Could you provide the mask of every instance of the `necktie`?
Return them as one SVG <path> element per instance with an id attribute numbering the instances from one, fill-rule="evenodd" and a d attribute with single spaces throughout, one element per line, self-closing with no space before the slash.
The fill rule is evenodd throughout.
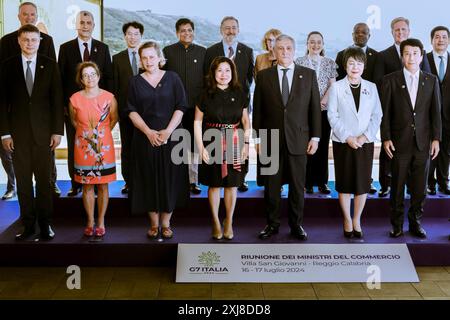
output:
<path id="1" fill-rule="evenodd" d="M 228 58 L 233 60 L 234 58 L 234 51 L 233 47 L 229 46 L 231 47 L 229 47 Z"/>
<path id="2" fill-rule="evenodd" d="M 136 52 L 134 50 L 132 53 L 132 65 L 133 75 L 137 75 L 138 73 L 138 69 L 136 56 Z"/>
<path id="3" fill-rule="evenodd" d="M 83 43 L 84 47 L 85 47 L 83 55 L 83 62 L 89 61 L 90 59 L 89 51 L 88 49 L 88 45 L 85 41 L 85 43 Z"/>
<path id="4" fill-rule="evenodd" d="M 33 85 L 33 78 L 31 70 L 30 65 L 32 61 L 27 61 L 26 77 L 25 78 L 27 90 L 30 96 L 32 95 Z"/>
<path id="5" fill-rule="evenodd" d="M 417 89 L 415 85 L 414 76 L 412 75 L 411 74 L 410 78 L 409 95 L 410 93 L 411 102 L 414 110 L 415 107 L 417 95 Z"/>
<path id="6" fill-rule="evenodd" d="M 287 76 L 287 71 L 290 69 L 282 69 L 283 73 L 282 82 L 282 98 L 283 104 L 286 108 L 289 98 L 289 84 Z"/>
<path id="7" fill-rule="evenodd" d="M 439 78 L 440 82 L 443 82 L 445 75 L 445 69 L 444 58 L 443 56 L 439 56 L 440 60 L 439 71 Z"/>

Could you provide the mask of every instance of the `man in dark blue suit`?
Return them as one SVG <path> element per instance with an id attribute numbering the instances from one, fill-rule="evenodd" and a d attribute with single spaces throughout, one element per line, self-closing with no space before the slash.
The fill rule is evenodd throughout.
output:
<path id="1" fill-rule="evenodd" d="M 58 66 L 56 61 L 38 53 L 40 34 L 38 28 L 30 24 L 26 24 L 18 30 L 18 39 L 22 53 L 8 59 L 2 63 L 0 79 L 0 88 L 5 91 L 0 95 L 0 132 L 3 148 L 12 153 L 14 166 L 17 180 L 21 222 L 24 228 L 22 232 L 16 236 L 16 240 L 26 240 L 34 236 L 36 221 L 40 228 L 40 240 L 53 240 L 54 233 L 50 225 L 53 208 L 52 197 L 52 186 L 50 181 L 52 165 L 52 153 L 60 143 L 64 129 L 62 91 Z M 33 180 L 33 175 L 36 182 L 36 191 L 34 195 Z"/>
<path id="2" fill-rule="evenodd" d="M 19 55 L 21 53 L 21 49 L 17 40 L 18 38 L 18 30 L 17 30 L 2 37 L 0 41 L 0 62 L 2 62 L 13 56 Z M 12 199 L 15 195 L 15 177 L 12 159 L 12 155 L 1 147 L 0 149 L 0 157 L 4 168 L 8 178 L 7 189 L 2 198 L 4 200 Z M 31 2 L 23 2 L 19 7 L 18 18 L 21 26 L 28 24 L 36 25 L 38 15 L 37 6 Z M 40 43 L 38 53 L 56 61 L 56 57 L 54 45 L 52 37 L 44 33 L 40 33 Z M 61 192 L 56 184 L 57 176 L 55 161 L 53 152 L 52 160 L 53 162 L 53 167 L 51 180 L 55 195 L 59 196 Z"/>

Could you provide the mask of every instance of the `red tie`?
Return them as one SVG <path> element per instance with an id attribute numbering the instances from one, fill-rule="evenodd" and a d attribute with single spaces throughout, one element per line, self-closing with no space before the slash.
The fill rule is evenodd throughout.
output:
<path id="1" fill-rule="evenodd" d="M 82 44 L 85 46 L 83 47 L 85 47 L 83 55 L 83 62 L 90 61 L 90 57 L 88 48 L 88 44 L 86 42 Z"/>

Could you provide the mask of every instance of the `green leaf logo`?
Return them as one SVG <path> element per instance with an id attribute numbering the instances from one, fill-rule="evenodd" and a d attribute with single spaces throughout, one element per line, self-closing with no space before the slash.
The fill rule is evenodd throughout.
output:
<path id="1" fill-rule="evenodd" d="M 214 252 L 208 251 L 207 253 L 203 252 L 198 258 L 198 263 L 206 267 L 212 267 L 219 264 L 220 262 L 220 256 L 218 256 L 216 252 Z"/>

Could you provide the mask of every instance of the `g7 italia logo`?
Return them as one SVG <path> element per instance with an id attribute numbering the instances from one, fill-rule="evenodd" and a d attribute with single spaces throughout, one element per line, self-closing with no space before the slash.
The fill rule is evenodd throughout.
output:
<path id="1" fill-rule="evenodd" d="M 198 264 L 202 266 L 190 267 L 189 270 L 190 272 L 196 274 L 223 274 L 228 273 L 228 269 L 225 267 L 219 267 L 221 260 L 219 255 L 215 252 L 207 251 L 209 252 L 204 252 L 198 256 Z"/>

